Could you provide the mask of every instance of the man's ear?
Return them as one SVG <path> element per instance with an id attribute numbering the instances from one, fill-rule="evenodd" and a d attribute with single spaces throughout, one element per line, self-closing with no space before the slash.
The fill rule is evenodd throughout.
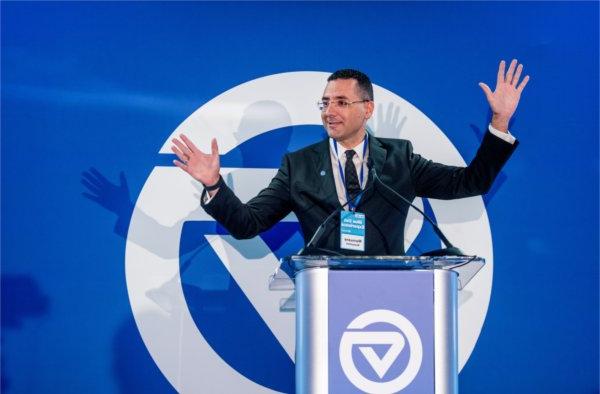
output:
<path id="1" fill-rule="evenodd" d="M 368 101 L 367 103 L 366 101 L 366 106 L 365 119 L 370 119 L 373 114 L 374 110 L 374 101 Z"/>

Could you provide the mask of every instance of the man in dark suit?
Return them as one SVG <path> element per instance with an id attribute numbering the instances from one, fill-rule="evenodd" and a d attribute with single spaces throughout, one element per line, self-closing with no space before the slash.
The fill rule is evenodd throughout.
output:
<path id="1" fill-rule="evenodd" d="M 480 83 L 493 112 L 491 124 L 475 157 L 467 167 L 447 166 L 427 160 L 414 153 L 410 141 L 375 137 L 366 133 L 366 123 L 373 113 L 374 107 L 372 84 L 366 75 L 356 70 L 338 70 L 330 76 L 320 103 L 323 124 L 329 135 L 328 139 L 284 156 L 281 166 L 267 188 L 244 205 L 223 181 L 219 173 L 220 167 L 217 143 L 213 138 L 210 155 L 199 151 L 185 135 L 181 135 L 181 140 L 174 139 L 172 149 L 179 159 L 173 162 L 206 187 L 201 200 L 203 208 L 237 238 L 251 238 L 268 229 L 291 212 L 297 215 L 306 243 L 328 215 L 348 202 L 344 215 L 354 215 L 357 230 L 350 228 L 340 231 L 341 217 L 335 218 L 325 232 L 317 247 L 342 254 L 391 255 L 404 254 L 404 225 L 409 207 L 382 186 L 373 183 L 373 177 L 369 176 L 369 160 L 383 182 L 411 201 L 417 196 L 445 199 L 462 198 L 485 193 L 491 186 L 497 174 L 518 144 L 508 131 L 508 124 L 517 107 L 521 93 L 528 81 L 528 75 L 520 81 L 522 68 L 514 59 L 506 71 L 504 60 L 500 63 L 496 88 L 494 92 L 485 84 Z"/>

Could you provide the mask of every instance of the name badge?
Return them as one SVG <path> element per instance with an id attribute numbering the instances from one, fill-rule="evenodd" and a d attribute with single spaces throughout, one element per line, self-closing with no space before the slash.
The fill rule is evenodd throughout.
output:
<path id="1" fill-rule="evenodd" d="M 365 251 L 365 228 L 366 218 L 364 213 L 349 211 L 341 211 L 340 215 L 340 248 L 350 250 L 361 251 Z"/>

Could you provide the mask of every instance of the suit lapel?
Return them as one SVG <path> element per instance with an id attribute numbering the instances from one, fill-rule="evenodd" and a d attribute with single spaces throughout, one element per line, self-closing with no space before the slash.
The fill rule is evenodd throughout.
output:
<path id="1" fill-rule="evenodd" d="M 329 206 L 335 209 L 340 206 L 335 185 L 335 181 L 333 176 L 333 172 L 330 155 L 329 139 L 325 139 L 324 141 L 316 145 L 313 149 L 313 161 L 315 172 L 315 174 L 309 174 L 318 179 L 320 200 L 324 202 Z"/>
<path id="2" fill-rule="evenodd" d="M 387 157 L 387 152 L 381 144 L 379 140 L 371 135 L 369 137 L 369 156 L 373 162 L 373 167 L 377 172 L 380 177 Z M 359 205 L 359 206 L 366 202 L 372 195 L 374 191 L 374 187 L 370 187 L 365 193 Z M 369 187 L 373 182 L 373 176 L 370 170 L 366 187 Z"/>

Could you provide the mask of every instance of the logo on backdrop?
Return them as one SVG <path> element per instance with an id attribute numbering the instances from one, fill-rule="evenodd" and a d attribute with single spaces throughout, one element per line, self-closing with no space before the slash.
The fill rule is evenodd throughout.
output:
<path id="1" fill-rule="evenodd" d="M 379 309 L 366 312 L 358 316 L 349 324 L 340 341 L 339 354 L 342 369 L 349 380 L 359 389 L 366 392 L 396 392 L 402 390 L 411 383 L 416 376 L 421 365 L 423 354 L 423 349 L 420 336 L 413 324 L 405 317 L 397 312 Z M 381 381 L 374 381 L 366 378 L 364 374 L 359 371 L 353 359 L 353 348 L 356 345 L 368 363 L 378 376 Z M 409 360 L 405 369 L 398 376 L 391 378 L 385 376 L 403 350 L 410 352 Z M 369 326 L 378 323 L 386 323 L 395 327 L 399 331 L 370 331 L 364 330 Z M 379 357 L 372 345 L 385 345 L 389 347 L 383 356 Z M 406 349 L 406 342 L 408 342 L 408 349 Z"/>
<path id="2" fill-rule="evenodd" d="M 165 164 L 153 168 L 138 197 L 128 231 L 125 262 L 128 293 L 133 313 L 143 341 L 160 370 L 178 392 L 291 392 L 294 386 L 293 360 L 295 351 L 294 313 L 281 313 L 279 307 L 293 292 L 270 292 L 267 285 L 268 277 L 278 266 L 278 256 L 298 250 L 302 243 L 295 215 L 286 216 L 281 225 L 289 230 L 286 237 L 263 235 L 250 240 L 236 240 L 219 228 L 200 206 L 201 186 L 177 167 Z M 160 151 L 160 155 L 170 155 L 171 139 L 184 132 L 201 150 L 210 151 L 210 139 L 216 137 L 219 143 L 223 178 L 241 199 L 246 201 L 267 185 L 276 172 L 282 154 L 289 148 L 297 149 L 311 142 L 303 140 L 306 129 L 322 131 L 320 115 L 315 103 L 322 94 L 329 72 L 291 72 L 271 75 L 241 84 L 219 95 L 203 105 L 180 124 L 166 140 Z M 452 201 L 428 200 L 442 230 L 467 252 L 487 258 L 487 265 L 459 296 L 459 368 L 465 364 L 478 338 L 489 303 L 493 265 L 491 235 L 484 204 L 480 196 Z M 407 101 L 375 84 L 376 113 L 369 126 L 375 136 L 410 139 L 415 150 L 430 159 L 453 165 L 465 165 L 463 158 L 445 135 L 428 117 Z M 410 349 L 412 364 L 392 381 L 409 382 L 414 369 L 419 369 L 417 340 L 411 333 L 410 324 L 395 316 L 390 319 L 399 330 L 383 335 L 395 348 L 381 359 L 364 345 L 363 355 L 383 379 L 396 352 Z M 411 209 L 405 228 L 405 250 L 420 233 L 422 221 Z M 349 338 L 366 333 L 349 331 Z M 162 163 L 170 163 L 169 156 Z"/>

